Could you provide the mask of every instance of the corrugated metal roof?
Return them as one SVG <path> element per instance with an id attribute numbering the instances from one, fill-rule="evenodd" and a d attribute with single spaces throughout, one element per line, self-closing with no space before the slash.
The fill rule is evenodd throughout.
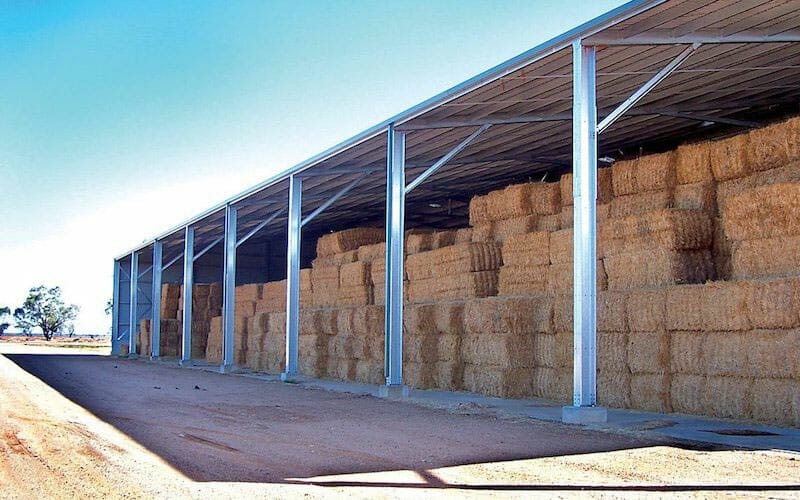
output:
<path id="1" fill-rule="evenodd" d="M 598 49 L 597 66 L 598 116 L 605 116 L 688 46 L 665 43 L 676 36 L 685 41 L 713 37 L 719 43 L 703 44 L 689 59 L 599 137 L 599 156 L 626 157 L 672 147 L 680 142 L 731 131 L 729 123 L 708 124 L 714 120 L 739 122 L 767 117 L 782 106 L 795 106 L 800 99 L 800 42 L 728 43 L 733 35 L 746 40 L 777 35 L 800 41 L 800 0 L 639 0 L 627 4 L 516 57 L 367 130 L 342 143 L 226 201 L 158 236 L 177 251 L 182 239 L 182 228 L 189 224 L 196 226 L 198 247 L 221 235 L 225 204 L 240 206 L 240 234 L 244 234 L 272 212 L 286 206 L 288 177 L 295 173 L 309 176 L 304 180 L 303 211 L 307 213 L 359 176 L 358 169 L 373 170 L 357 187 L 306 227 L 311 234 L 355 224 L 382 223 L 384 217 L 386 129 L 392 123 L 407 129 L 407 178 L 408 182 L 484 123 L 511 122 L 494 125 L 407 197 L 406 216 L 409 228 L 424 224 L 445 227 L 464 222 L 468 197 L 514 182 L 557 176 L 571 167 L 572 43 L 577 40 L 605 41 Z M 285 233 L 285 216 L 276 218 L 260 235 L 260 239 Z M 434 201 L 442 208 L 429 207 Z"/>

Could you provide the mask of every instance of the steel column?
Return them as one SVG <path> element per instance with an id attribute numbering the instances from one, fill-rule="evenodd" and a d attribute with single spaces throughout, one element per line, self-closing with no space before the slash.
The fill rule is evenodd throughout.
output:
<path id="1" fill-rule="evenodd" d="M 111 328 L 112 342 L 112 355 L 120 355 L 119 326 L 119 321 L 120 305 L 119 301 L 120 289 L 120 275 L 121 265 L 119 261 L 115 259 L 113 270 L 113 281 L 112 304 L 112 324 Z"/>
<path id="2" fill-rule="evenodd" d="M 387 170 L 386 246 L 385 313 L 385 373 L 387 386 L 402 386 L 403 334 L 403 273 L 405 186 L 405 133 L 396 130 L 391 125 L 388 129 Z"/>
<path id="3" fill-rule="evenodd" d="M 573 257 L 574 267 L 574 348 L 573 359 L 574 367 L 573 406 L 578 407 L 596 406 L 596 230 L 597 164 L 596 51 L 594 47 L 583 46 L 577 41 L 573 46 L 573 169 L 574 225 Z"/>
<path id="4" fill-rule="evenodd" d="M 299 325 L 300 271 L 301 228 L 302 208 L 302 178 L 293 175 L 289 179 L 288 233 L 287 242 L 287 282 L 286 289 L 287 297 L 286 320 L 286 357 L 285 372 L 281 375 L 284 380 L 298 374 L 298 347 Z"/>
<path id="5" fill-rule="evenodd" d="M 225 214 L 224 275 L 223 304 L 223 336 L 222 343 L 223 357 L 221 371 L 226 371 L 234 366 L 234 329 L 236 266 L 237 222 L 237 208 L 227 204 Z"/>
<path id="6" fill-rule="evenodd" d="M 193 281 L 194 253 L 194 228 L 187 226 L 185 229 L 184 246 L 184 263 L 183 286 L 183 304 L 182 333 L 181 364 L 189 364 L 192 356 L 191 348 L 192 344 L 192 327 Z"/>
<path id="7" fill-rule="evenodd" d="M 160 335 L 161 313 L 162 272 L 163 250 L 163 243 L 159 240 L 155 240 L 153 247 L 152 283 L 151 318 L 151 351 L 150 353 L 151 359 L 157 359 L 160 355 Z"/>
<path id="8" fill-rule="evenodd" d="M 130 294 L 129 321 L 128 356 L 136 356 L 136 327 L 138 320 L 138 253 L 134 251 L 131 255 L 130 274 Z"/>

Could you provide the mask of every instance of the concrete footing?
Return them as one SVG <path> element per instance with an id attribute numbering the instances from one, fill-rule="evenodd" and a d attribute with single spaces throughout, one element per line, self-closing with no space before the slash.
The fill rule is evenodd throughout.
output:
<path id="1" fill-rule="evenodd" d="M 570 424 L 587 424 L 606 423 L 608 418 L 606 408 L 598 406 L 585 407 L 565 406 L 562 409 L 562 422 Z"/>
<path id="2" fill-rule="evenodd" d="M 287 383 L 298 383 L 303 382 L 308 380 L 308 378 L 300 374 L 291 374 L 284 372 L 280 374 L 280 380 Z"/>
<path id="3" fill-rule="evenodd" d="M 193 360 L 189 359 L 190 360 L 180 360 L 179 363 L 180 366 L 192 366 L 193 364 Z"/>
<path id="4" fill-rule="evenodd" d="M 408 386 L 404 385 L 383 385 L 378 387 L 378 391 L 377 393 L 378 397 L 389 399 L 400 399 L 407 398 L 409 394 L 409 390 Z"/>
<path id="5" fill-rule="evenodd" d="M 236 370 L 237 369 L 235 365 L 220 365 L 219 368 L 219 372 L 224 374 L 225 373 L 230 373 Z"/>
<path id="6" fill-rule="evenodd" d="M 127 355 L 127 358 L 130 359 L 134 360 L 139 358 L 139 355 L 135 353 L 132 353 Z"/>

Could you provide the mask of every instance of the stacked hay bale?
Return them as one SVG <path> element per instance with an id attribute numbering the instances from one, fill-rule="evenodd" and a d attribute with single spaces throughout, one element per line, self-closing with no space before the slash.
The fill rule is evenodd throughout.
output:
<path id="1" fill-rule="evenodd" d="M 204 358 L 206 354 L 211 318 L 221 315 L 222 299 L 222 288 L 220 283 L 214 283 L 210 284 L 197 284 L 193 285 L 192 297 L 192 315 L 191 358 L 196 359 Z M 183 301 L 183 287 L 181 286 L 179 303 L 182 307 Z M 182 317 L 183 311 L 179 308 L 177 312 L 179 319 Z"/>
<path id="2" fill-rule="evenodd" d="M 412 387 L 425 388 L 437 388 L 449 390 L 460 390 L 463 386 L 463 359 L 461 355 L 461 343 L 463 336 L 463 328 L 464 302 L 440 302 L 432 304 L 409 305 L 404 316 L 404 357 L 403 370 L 405 382 Z"/>
<path id="3" fill-rule="evenodd" d="M 525 184 L 511 185 L 500 191 L 494 191 L 482 196 L 473 197 L 469 205 L 469 218 L 472 229 L 472 240 L 476 242 L 495 241 L 501 242 L 511 235 L 527 233 L 538 229 L 541 217 L 554 216 L 558 219 L 561 210 L 560 197 L 560 188 L 558 183 L 527 183 Z"/>

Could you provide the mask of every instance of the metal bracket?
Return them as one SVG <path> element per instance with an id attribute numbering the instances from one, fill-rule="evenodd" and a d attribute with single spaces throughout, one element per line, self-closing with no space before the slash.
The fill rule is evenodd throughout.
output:
<path id="1" fill-rule="evenodd" d="M 344 187 L 332 196 L 325 202 L 307 216 L 301 220 L 300 225 L 302 227 L 313 220 L 318 215 L 354 188 L 373 171 L 368 171 Z"/>
<path id="2" fill-rule="evenodd" d="M 161 270 L 163 271 L 170 267 L 183 258 L 183 254 L 182 252 L 162 266 Z"/>
<path id="3" fill-rule="evenodd" d="M 141 270 L 138 274 L 138 278 L 140 279 L 144 277 L 147 273 L 153 269 L 153 265 L 150 265 L 142 271 Z"/>
<path id="4" fill-rule="evenodd" d="M 192 261 L 195 262 L 202 256 L 223 240 L 225 236 L 220 236 L 205 247 L 200 251 L 195 254 Z"/>
<path id="5" fill-rule="evenodd" d="M 279 216 L 284 213 L 285 209 L 281 209 L 276 212 L 260 223 L 251 230 L 244 236 L 235 243 L 237 248 L 244 243 L 262 229 Z"/>

